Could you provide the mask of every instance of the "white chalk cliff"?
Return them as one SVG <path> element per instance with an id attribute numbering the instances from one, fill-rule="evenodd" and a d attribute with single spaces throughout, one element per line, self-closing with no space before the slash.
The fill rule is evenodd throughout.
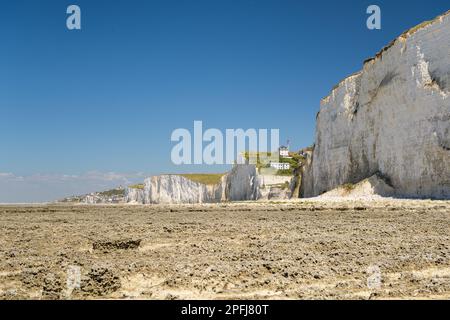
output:
<path id="1" fill-rule="evenodd" d="M 231 171 L 222 177 L 220 182 L 216 185 L 207 185 L 196 182 L 179 175 L 167 175 L 153 176 L 145 180 L 145 185 L 143 190 L 139 190 L 131 188 L 126 189 L 126 201 L 132 203 L 155 204 L 178 204 L 201 203 L 216 203 L 224 201 L 238 201 L 257 200 L 260 196 L 260 184 L 255 166 L 251 165 L 235 165 Z"/>
<path id="2" fill-rule="evenodd" d="M 316 196 L 347 183 L 356 183 L 378 173 L 393 187 L 397 196 L 405 197 L 450 198 L 450 11 L 434 20 L 420 25 L 406 32 L 381 51 L 376 57 L 365 62 L 363 70 L 345 79 L 334 88 L 329 96 L 323 99 L 317 119 L 315 148 L 308 165 L 303 168 L 301 195 L 307 197 Z"/>
<path id="3" fill-rule="evenodd" d="M 221 185 L 211 186 L 192 181 L 182 176 L 176 175 L 163 175 L 159 176 L 154 176 L 145 180 L 144 197 L 144 204 L 170 204 L 193 203 L 206 203 L 217 202 L 218 197 L 220 201 Z"/>
<path id="4" fill-rule="evenodd" d="M 144 204 L 145 195 L 144 190 L 143 188 L 129 187 L 125 189 L 125 202 L 128 203 Z"/>
<path id="5" fill-rule="evenodd" d="M 260 180 L 255 165 L 235 165 L 233 168 L 225 177 L 222 188 L 223 192 L 223 196 L 222 200 L 231 201 L 242 201 L 255 200 L 259 199 L 260 195 Z"/>

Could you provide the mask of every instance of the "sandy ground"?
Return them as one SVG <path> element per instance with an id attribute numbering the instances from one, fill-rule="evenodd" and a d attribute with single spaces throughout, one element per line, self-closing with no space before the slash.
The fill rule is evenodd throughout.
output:
<path id="1" fill-rule="evenodd" d="M 450 298 L 450 201 L 407 201 L 391 200 L 364 202 L 303 200 L 295 202 L 177 206 L 0 206 L 0 299 L 190 299 L 337 299 Z"/>

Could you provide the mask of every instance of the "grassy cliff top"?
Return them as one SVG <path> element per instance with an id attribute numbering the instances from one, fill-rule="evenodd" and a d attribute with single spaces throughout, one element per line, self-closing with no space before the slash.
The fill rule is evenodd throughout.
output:
<path id="1" fill-rule="evenodd" d="M 219 183 L 221 179 L 224 175 L 224 173 L 219 173 L 221 174 L 179 174 L 179 175 L 192 181 L 195 182 L 207 185 L 214 185 Z"/>
<path id="2" fill-rule="evenodd" d="M 134 189 L 144 189 L 144 184 L 134 184 L 136 185 L 132 185 L 127 188 Z"/>

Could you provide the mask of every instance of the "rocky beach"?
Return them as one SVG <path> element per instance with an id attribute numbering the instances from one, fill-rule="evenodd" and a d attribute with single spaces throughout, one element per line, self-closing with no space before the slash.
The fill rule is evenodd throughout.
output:
<path id="1" fill-rule="evenodd" d="M 413 299 L 450 298 L 450 202 L 444 201 L 383 199 L 370 201 L 316 199 L 285 202 L 237 203 L 182 205 L 102 205 L 0 206 L 0 299 Z"/>

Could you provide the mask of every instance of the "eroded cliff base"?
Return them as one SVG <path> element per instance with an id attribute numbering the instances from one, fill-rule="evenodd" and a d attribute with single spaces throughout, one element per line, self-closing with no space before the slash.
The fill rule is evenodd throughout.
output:
<path id="1" fill-rule="evenodd" d="M 322 200 L 337 198 L 347 199 L 364 200 L 374 200 L 381 199 L 385 197 L 395 197 L 395 190 L 389 183 L 386 179 L 379 174 L 376 174 L 356 184 L 347 184 L 339 187 L 331 191 L 327 192 L 319 197 Z"/>

